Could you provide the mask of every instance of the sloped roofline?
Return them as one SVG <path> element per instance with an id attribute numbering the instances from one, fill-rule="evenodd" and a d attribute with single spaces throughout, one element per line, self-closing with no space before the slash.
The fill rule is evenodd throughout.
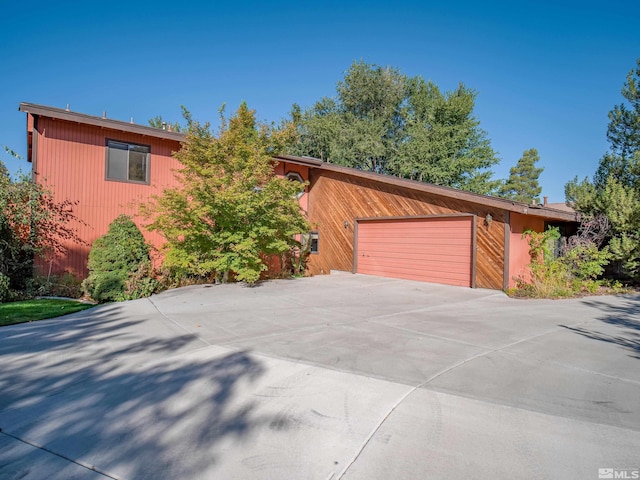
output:
<path id="1" fill-rule="evenodd" d="M 153 137 L 181 142 L 185 139 L 185 134 L 177 132 L 173 132 L 149 126 L 141 125 L 127 122 L 74 112 L 64 109 L 23 102 L 19 106 L 19 111 L 25 112 L 35 116 L 39 116 L 96 126 L 104 128 Z"/>
<path id="2" fill-rule="evenodd" d="M 279 155 L 273 159 L 302 165 L 317 169 L 370 180 L 381 183 L 460 200 L 522 214 L 536 216 L 551 220 L 578 221 L 578 214 L 539 205 L 531 205 L 509 200 L 455 189 L 417 181 L 340 166 L 325 162 L 320 159 L 305 156 Z M 64 109 L 23 102 L 18 106 L 20 111 L 36 116 L 41 116 L 148 136 L 181 142 L 186 138 L 186 134 L 127 122 L 74 112 Z"/>
<path id="3" fill-rule="evenodd" d="M 353 168 L 340 166 L 309 157 L 299 157 L 288 155 L 283 155 L 275 158 L 285 161 L 308 165 L 319 170 L 333 172 L 349 176 L 371 180 L 376 182 L 422 192 L 470 202 L 476 204 L 500 209 L 511 212 L 541 217 L 549 220 L 572 221 L 578 221 L 578 214 L 576 213 L 535 204 L 528 204 L 502 198 L 489 196 L 437 185 L 371 172 L 364 171 Z"/>

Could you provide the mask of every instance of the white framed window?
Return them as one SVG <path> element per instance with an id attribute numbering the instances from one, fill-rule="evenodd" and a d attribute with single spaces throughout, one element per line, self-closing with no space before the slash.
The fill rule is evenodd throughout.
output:
<path id="1" fill-rule="evenodd" d="M 301 198 L 304 193 L 304 180 L 302 176 L 298 173 L 296 172 L 288 172 L 285 176 L 287 179 L 291 181 L 298 182 L 301 184 L 301 189 L 297 194 L 297 199 Z"/>
<path id="2" fill-rule="evenodd" d="M 127 182 L 149 184 L 150 155 L 150 146 L 112 140 L 107 139 L 106 144 L 106 179 Z"/>

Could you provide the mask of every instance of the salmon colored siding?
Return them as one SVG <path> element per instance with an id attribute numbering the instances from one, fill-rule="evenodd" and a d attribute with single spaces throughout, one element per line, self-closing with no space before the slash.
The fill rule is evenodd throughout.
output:
<path id="1" fill-rule="evenodd" d="M 300 165 L 279 161 L 273 170 L 276 176 L 283 177 L 290 173 L 298 173 L 306 183 L 309 181 L 309 167 L 302 165 Z M 306 215 L 308 211 L 309 193 L 309 187 L 306 186 L 303 193 L 299 198 L 299 203 L 303 213 Z"/>
<path id="2" fill-rule="evenodd" d="M 466 217 L 440 217 L 421 219 L 366 221 L 358 222 L 357 237 L 356 264 L 358 273 L 368 274 L 470 287 L 472 283 L 473 242 L 472 241 L 473 227 L 472 216 Z"/>
<path id="3" fill-rule="evenodd" d="M 522 277 L 525 281 L 529 281 L 531 273 L 527 266 L 531 263 L 531 258 L 529 252 L 529 245 L 527 239 L 523 237 L 523 233 L 527 230 L 532 230 L 538 232 L 544 231 L 544 218 L 523 215 L 511 212 L 510 217 L 509 261 L 509 288 L 515 287 L 515 278 Z"/>
<path id="4" fill-rule="evenodd" d="M 142 227 L 142 218 L 136 217 L 140 203 L 149 201 L 153 195 L 161 193 L 164 188 L 177 185 L 172 171 L 181 165 L 170 155 L 181 147 L 179 142 L 113 130 L 44 117 L 38 117 L 34 134 L 35 156 L 33 164 L 36 180 L 50 188 L 57 200 L 68 199 L 79 203 L 73 209 L 80 221 L 75 226 L 78 234 L 88 245 L 67 244 L 68 252 L 65 257 L 55 259 L 52 264 L 38 265 L 43 274 L 50 270 L 55 273 L 67 270 L 82 277 L 87 275 L 86 265 L 91 242 L 108 231 L 108 225 L 121 213 L 134 216 L 134 220 Z M 149 185 L 106 180 L 106 139 L 142 144 L 150 146 Z M 163 236 L 155 233 L 150 233 L 141 228 L 146 240 L 158 249 L 164 242 Z"/>

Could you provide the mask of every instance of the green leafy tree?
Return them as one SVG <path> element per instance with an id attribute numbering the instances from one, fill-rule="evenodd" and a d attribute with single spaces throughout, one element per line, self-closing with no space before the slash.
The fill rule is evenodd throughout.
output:
<path id="1" fill-rule="evenodd" d="M 540 159 L 538 151 L 534 148 L 524 151 L 523 155 L 518 161 L 515 167 L 511 168 L 509 177 L 499 190 L 499 196 L 525 203 L 539 202 L 539 196 L 542 190 L 538 183 L 538 179 L 544 168 L 537 168 L 536 164 Z"/>
<path id="2" fill-rule="evenodd" d="M 94 241 L 89 255 L 88 266 L 89 274 L 83 285 L 86 293 L 96 301 L 117 301 L 136 298 L 143 296 L 140 288 L 154 282 L 147 280 L 148 276 L 140 277 L 140 272 L 148 273 L 150 269 L 150 262 L 149 247 L 146 243 L 142 234 L 131 218 L 125 215 L 119 215 L 109 226 L 108 232 Z M 136 276 L 137 285 L 133 285 L 128 280 Z M 153 293 L 153 288 L 145 294 Z"/>
<path id="3" fill-rule="evenodd" d="M 611 223 L 611 236 L 609 240 L 609 246 L 613 259 L 619 262 L 627 274 L 640 281 L 640 58 L 636 68 L 631 70 L 622 89 L 622 94 L 625 102 L 614 107 L 609 114 L 609 123 L 607 133 L 610 149 L 602 158 L 592 182 L 587 179 L 580 181 L 576 178 L 565 185 L 566 202 L 585 215 L 592 216 L 603 214 L 607 216 Z"/>
<path id="4" fill-rule="evenodd" d="M 18 174 L 16 179 L 11 178 L 5 165 L 0 160 L 0 274 L 8 279 L 10 290 L 24 290 L 32 277 L 35 256 L 49 258 L 66 253 L 65 241 L 71 241 L 78 244 L 84 244 L 71 226 L 78 221 L 73 212 L 74 203 L 67 200 L 60 202 L 55 200 L 49 189 L 42 185 L 33 182 L 30 175 Z M 19 158 L 13 151 L 5 147 L 8 154 Z"/>
<path id="5" fill-rule="evenodd" d="M 293 105 L 292 120 L 299 133 L 299 141 L 289 149 L 290 153 L 316 157 L 330 162 L 364 170 L 393 175 L 488 194 L 497 187 L 497 182 L 492 181 L 490 167 L 498 162 L 489 140 L 473 114 L 476 93 L 462 84 L 452 92 L 442 93 L 436 85 L 419 77 L 408 77 L 396 69 L 369 64 L 355 61 L 338 84 L 336 98 L 323 98 L 312 107 L 304 111 L 297 105 Z"/>
<path id="6" fill-rule="evenodd" d="M 152 220 L 148 228 L 162 233 L 167 240 L 166 266 L 187 274 L 202 276 L 214 275 L 224 283 L 232 273 L 239 280 L 254 284 L 266 268 L 265 256 L 284 254 L 299 243 L 294 240 L 294 235 L 309 231 L 310 227 L 301 212 L 296 196 L 300 185 L 275 176 L 272 158 L 283 151 L 286 145 L 294 140 L 295 134 L 291 125 L 280 129 L 256 123 L 255 114 L 244 102 L 228 121 L 221 109 L 221 126 L 217 136 L 211 133 L 209 124 L 201 124 L 193 120 L 187 111 L 185 116 L 189 126 L 186 138 L 180 151 L 174 154 L 183 166 L 176 174 L 181 187 L 167 190 L 152 203 L 144 206 L 142 212 Z"/>

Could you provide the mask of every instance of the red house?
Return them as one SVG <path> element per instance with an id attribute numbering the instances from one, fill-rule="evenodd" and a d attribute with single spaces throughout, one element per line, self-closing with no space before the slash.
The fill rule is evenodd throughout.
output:
<path id="1" fill-rule="evenodd" d="M 284 155 L 277 158 L 276 174 L 311 182 L 299 203 L 313 226 L 309 274 L 323 274 L 338 270 L 481 288 L 503 289 L 513 284 L 513 277 L 527 274 L 528 246 L 521 233 L 527 229 L 542 231 L 548 224 L 574 226 L 577 219 L 575 213 L 538 205 L 531 205 L 329 164 L 317 159 Z M 48 186 L 59 200 L 69 199 L 78 203 L 75 212 L 80 221 L 76 227 L 80 237 L 89 244 L 106 232 L 109 225 L 121 212 L 136 217 L 139 205 L 167 187 L 175 186 L 174 170 L 181 167 L 171 154 L 178 150 L 184 134 L 35 104 L 21 103 L 19 109 L 27 114 L 28 159 L 32 164 L 34 180 Z M 68 245 L 68 254 L 38 267 L 44 271 L 61 272 L 66 270 L 85 277 L 89 246 Z M 165 239 L 142 229 L 147 241 L 159 248 Z"/>

